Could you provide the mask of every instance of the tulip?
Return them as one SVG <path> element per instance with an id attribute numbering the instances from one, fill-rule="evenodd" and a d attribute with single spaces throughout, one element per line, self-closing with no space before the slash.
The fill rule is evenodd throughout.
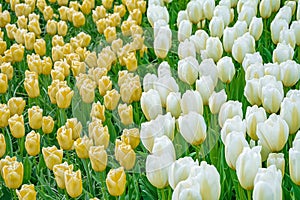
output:
<path id="1" fill-rule="evenodd" d="M 279 43 L 288 44 L 294 49 L 296 44 L 296 36 L 293 29 L 283 29 L 280 31 L 279 38 Z"/>
<path id="2" fill-rule="evenodd" d="M 118 139 L 117 139 L 115 143 L 115 157 L 116 159 L 120 164 L 123 167 L 127 170 L 129 170 L 133 168 L 135 164 L 136 156 L 135 152 L 134 151 L 129 144 L 127 144 L 124 142 Z"/>
<path id="3" fill-rule="evenodd" d="M 257 105 L 255 105 L 251 107 L 247 107 L 245 121 L 246 119 L 247 134 L 254 140 L 258 140 L 258 138 L 256 132 L 256 128 L 258 123 L 263 122 L 267 119 L 266 113 L 264 109 L 261 106 L 259 109 Z"/>
<path id="4" fill-rule="evenodd" d="M 277 152 L 283 149 L 284 146 L 287 141 L 289 134 L 289 128 L 287 123 L 280 116 L 273 113 L 270 116 L 266 121 L 258 123 L 256 132 L 261 144 L 272 152 Z"/>
<path id="5" fill-rule="evenodd" d="M 62 109 L 68 108 L 70 106 L 72 98 L 74 94 L 74 90 L 73 92 L 68 86 L 64 87 L 59 88 L 56 94 L 56 99 L 58 107 Z"/>
<path id="6" fill-rule="evenodd" d="M 228 26 L 231 20 L 230 21 L 231 16 L 229 7 L 223 5 L 219 5 L 215 7 L 214 12 L 214 16 L 217 16 L 222 18 L 224 22 L 224 27 Z"/>
<path id="7" fill-rule="evenodd" d="M 72 196 L 70 197 L 75 198 L 82 194 L 82 182 L 81 171 L 79 170 L 75 172 L 74 172 L 67 170 L 64 174 L 64 178 L 65 182 L 66 190 L 69 196 Z"/>
<path id="8" fill-rule="evenodd" d="M 195 32 L 195 35 L 192 35 L 189 39 L 194 45 L 195 48 L 197 53 L 200 54 L 201 52 L 201 50 L 205 50 L 206 48 L 206 42 L 209 37 L 207 33 L 203 30 L 200 29 Z"/>
<path id="9" fill-rule="evenodd" d="M 62 36 L 66 36 L 68 29 L 68 27 L 65 21 L 59 21 L 57 24 L 57 31 L 58 35 Z"/>
<path id="10" fill-rule="evenodd" d="M 151 89 L 147 92 L 143 92 L 142 95 L 141 100 L 141 104 L 142 110 L 147 119 L 147 120 L 154 119 L 158 116 L 156 115 L 162 114 L 162 105 L 159 93 L 155 90 Z"/>
<path id="11" fill-rule="evenodd" d="M 20 190 L 16 190 L 16 193 L 19 199 L 22 200 L 28 200 L 30 199 L 35 200 L 36 198 L 36 193 L 37 193 L 34 188 L 34 185 L 33 184 L 27 185 L 29 184 L 26 184 L 22 185 L 22 186 Z"/>
<path id="12" fill-rule="evenodd" d="M 6 151 L 6 143 L 5 138 L 3 134 L 0 134 L 0 158 L 3 157 Z"/>
<path id="13" fill-rule="evenodd" d="M 300 154 L 299 149 L 299 145 L 300 143 L 297 141 L 299 137 L 298 137 L 299 135 L 298 132 L 293 142 L 293 148 L 292 146 L 289 150 L 289 170 L 291 179 L 296 185 L 300 185 L 300 177 L 298 172 L 299 166 L 299 160 L 298 158 Z"/>
<path id="14" fill-rule="evenodd" d="M 259 96 L 259 92 L 260 88 L 259 83 L 259 79 L 254 78 L 250 80 L 246 80 L 246 85 L 244 91 L 244 95 L 250 104 L 253 105 L 255 104 L 259 106 L 260 104 L 261 106 L 261 100 Z"/>
<path id="15" fill-rule="evenodd" d="M 246 124 L 245 120 L 241 120 L 243 119 L 238 115 L 235 115 L 234 117 L 226 119 L 221 130 L 221 138 L 223 143 L 225 144 L 227 135 L 231 132 L 235 131 L 241 133 L 243 133 L 244 137 L 246 134 Z"/>
<path id="16" fill-rule="evenodd" d="M 107 91 L 104 97 L 104 104 L 106 108 L 106 109 L 110 110 L 114 110 L 118 104 L 120 97 L 120 95 L 117 90 L 113 89 L 114 90 Z"/>
<path id="17" fill-rule="evenodd" d="M 218 114 L 222 105 L 226 102 L 227 98 L 227 96 L 225 91 L 224 89 L 220 91 L 216 93 L 217 92 L 213 92 L 210 96 L 208 100 L 209 102 L 209 107 L 212 114 Z"/>
<path id="18" fill-rule="evenodd" d="M 224 22 L 222 18 L 217 16 L 213 16 L 209 24 L 209 29 L 212 37 L 217 37 L 221 38 L 223 34 L 224 29 L 225 25 L 224 27 Z"/>
<path id="19" fill-rule="evenodd" d="M 10 188 L 11 189 L 15 189 L 20 187 L 23 181 L 23 173 L 24 175 L 23 164 L 20 162 L 15 161 L 8 165 L 6 165 L 4 166 L 1 171 L 2 171 L 2 176 L 4 180 L 6 187 Z"/>
<path id="20" fill-rule="evenodd" d="M 286 20 L 282 19 L 277 19 L 275 18 L 271 23 L 270 27 L 271 33 L 271 38 L 274 44 L 277 44 L 279 42 L 279 38 L 281 30 L 286 29 L 288 29 L 288 22 L 287 24 Z"/>
<path id="21" fill-rule="evenodd" d="M 279 170 L 278 171 L 274 165 L 273 165 L 266 168 L 260 168 L 257 173 L 256 178 L 255 176 L 254 182 L 253 199 L 256 200 L 262 199 L 271 198 L 275 200 L 278 200 L 282 199 L 282 185 L 281 187 L 282 180 L 282 176 Z"/>
<path id="22" fill-rule="evenodd" d="M 175 188 L 173 192 L 172 197 L 173 200 L 188 199 L 202 199 L 200 191 L 201 191 L 199 182 L 198 181 L 198 180 L 191 178 L 189 178 L 185 180 L 178 183 L 177 187 Z"/>
<path id="23" fill-rule="evenodd" d="M 126 175 L 123 167 L 119 167 L 121 168 L 113 169 L 112 169 L 108 172 L 106 180 L 106 185 L 111 196 L 119 196 L 123 194 L 125 190 L 126 186 Z"/>
<path id="24" fill-rule="evenodd" d="M 118 113 L 120 117 L 122 124 L 127 125 L 129 125 L 133 123 L 133 112 L 132 107 L 131 105 L 127 106 L 127 104 L 119 104 L 118 109 Z"/>
<path id="25" fill-rule="evenodd" d="M 198 145 L 204 142 L 204 141 L 206 137 L 206 132 L 207 128 L 203 116 L 195 112 L 191 111 L 187 114 L 179 117 L 178 122 L 179 126 L 179 130 L 184 139 L 189 143 L 193 145 Z"/>
<path id="26" fill-rule="evenodd" d="M 25 134 L 24 120 L 23 115 L 18 116 L 16 113 L 15 115 L 14 115 L 8 119 L 8 122 L 10 129 L 11 134 L 16 138 L 20 138 L 24 136 Z"/>
<path id="27" fill-rule="evenodd" d="M 172 33 L 169 27 L 167 26 L 162 26 L 164 27 L 160 27 L 157 34 L 157 37 L 154 38 L 154 47 L 155 55 L 162 59 L 166 57 L 171 46 Z"/>
<path id="28" fill-rule="evenodd" d="M 280 81 L 281 79 L 281 69 L 278 63 L 266 63 L 268 64 L 264 64 L 264 74 L 267 75 L 271 75 L 275 77 L 277 81 Z"/>
<path id="29" fill-rule="evenodd" d="M 110 43 L 114 40 L 117 39 L 116 36 L 117 38 L 116 33 L 116 28 L 114 27 L 106 27 L 106 29 L 104 31 L 104 35 L 107 42 Z"/>
<path id="30" fill-rule="evenodd" d="M 181 94 L 178 92 L 170 92 L 167 97 L 166 102 L 166 111 L 171 113 L 175 118 L 178 118 L 180 116 L 181 112 Z"/>
<path id="31" fill-rule="evenodd" d="M 270 153 L 267 160 L 267 167 L 269 167 L 273 165 L 275 165 L 278 171 L 279 170 L 280 170 L 282 174 L 282 176 L 284 176 L 285 166 L 284 154 L 282 153 Z"/>
<path id="32" fill-rule="evenodd" d="M 85 23 L 85 18 L 82 12 L 74 12 L 72 16 L 72 20 L 74 27 L 78 27 L 76 28 L 83 26 Z"/>
<path id="33" fill-rule="evenodd" d="M 169 169 L 171 165 L 175 160 L 175 150 L 173 145 L 171 141 L 168 137 L 164 136 L 162 136 L 154 139 L 154 145 L 152 150 L 152 154 L 147 156 L 146 163 L 146 174 L 147 178 L 152 185 L 158 188 L 163 188 L 167 186 L 168 184 L 168 177 Z"/>
<path id="34" fill-rule="evenodd" d="M 34 49 L 35 53 L 41 55 L 39 56 L 44 56 L 46 53 L 46 44 L 45 40 L 41 39 L 36 39 L 35 43 L 34 44 Z"/>
<path id="35" fill-rule="evenodd" d="M 97 172 L 101 172 L 104 171 L 107 165 L 107 154 L 104 148 L 104 146 L 91 146 L 89 150 L 89 156 L 91 163 L 92 169 Z"/>
<path id="36" fill-rule="evenodd" d="M 108 131 L 108 127 L 106 125 L 105 127 L 98 125 L 91 125 L 91 132 L 89 129 L 89 137 L 94 141 L 94 145 L 99 146 L 103 145 L 105 149 L 108 147 L 109 143 L 110 136 Z M 89 128 L 90 130 L 90 127 Z"/>
<path id="37" fill-rule="evenodd" d="M 28 112 L 29 124 L 32 129 L 36 129 L 36 130 L 41 128 L 42 126 L 42 117 L 43 109 L 42 109 L 38 106 L 34 106 L 30 108 L 29 107 Z"/>
<path id="38" fill-rule="evenodd" d="M 224 124 L 227 119 L 230 119 L 237 115 L 239 115 L 242 119 L 243 115 L 242 108 L 242 103 L 241 103 L 237 101 L 233 101 L 231 100 L 226 102 L 221 106 L 220 110 L 218 120 L 220 127 L 223 127 Z"/>
<path id="39" fill-rule="evenodd" d="M 252 36 L 253 36 L 256 41 L 258 41 L 262 33 L 263 29 L 263 25 L 262 18 L 259 18 L 253 17 L 249 26 L 249 31 Z"/>
<path id="40" fill-rule="evenodd" d="M 34 45 L 36 41 L 35 34 L 32 32 L 31 32 L 24 34 L 25 49 L 26 48 L 28 50 L 32 50 L 34 49 Z"/>
<path id="41" fill-rule="evenodd" d="M 134 101 L 140 101 L 141 96 L 142 94 L 142 90 L 139 76 L 137 75 L 133 76 L 135 77 L 129 78 L 128 77 L 126 84 L 121 85 L 120 89 L 120 93 L 122 101 L 125 103 L 129 104 L 133 102 Z"/>
<path id="42" fill-rule="evenodd" d="M 65 178 L 64 174 L 68 171 L 72 171 L 73 169 L 73 164 L 69 165 L 67 164 L 69 163 L 65 162 L 61 164 L 58 164 L 54 165 L 53 170 L 54 176 L 58 187 L 62 189 L 65 189 L 66 187 L 65 182 Z"/>
<path id="43" fill-rule="evenodd" d="M 100 105 L 102 104 L 98 101 L 97 103 L 93 103 L 92 106 L 91 112 L 90 113 L 90 117 L 94 117 L 98 119 L 99 119 L 104 122 L 105 120 L 105 107 L 104 105 Z"/>
<path id="44" fill-rule="evenodd" d="M 45 162 L 48 169 L 53 170 L 54 165 L 63 163 L 62 162 L 63 152 L 63 150 L 58 150 L 56 146 L 51 146 L 53 147 L 44 147 L 42 148 L 42 152 L 44 159 Z"/>
<path id="45" fill-rule="evenodd" d="M 216 62 L 221 58 L 223 53 L 223 49 L 222 44 L 219 38 L 217 37 L 209 37 L 206 42 L 206 48 L 205 50 L 201 52 L 201 58 L 205 59 L 210 58 L 211 58 Z"/>
<path id="46" fill-rule="evenodd" d="M 77 156 L 82 159 L 86 159 L 89 158 L 89 150 L 92 145 L 93 147 L 93 140 L 88 138 L 86 135 L 85 136 L 81 138 L 79 137 L 74 143 L 75 148 Z"/>
<path id="47" fill-rule="evenodd" d="M 64 126 L 60 127 L 57 131 L 57 136 L 56 138 L 58 142 L 60 147 L 64 150 L 70 150 L 73 146 L 74 141 L 72 137 L 72 130 L 71 128 L 67 128 Z"/>
<path id="48" fill-rule="evenodd" d="M 7 92 L 8 86 L 8 78 L 6 74 L 2 73 L 0 73 L 0 94 L 5 94 Z"/>
<path id="49" fill-rule="evenodd" d="M 95 96 L 95 85 L 96 87 L 95 83 L 91 83 L 93 84 L 85 84 L 80 87 L 79 92 L 83 102 L 89 104 L 94 102 Z"/>
<path id="50" fill-rule="evenodd" d="M 235 67 L 232 61 L 231 57 L 229 57 L 225 56 L 218 61 L 217 66 L 218 72 L 218 76 L 221 81 L 225 83 L 230 83 L 233 78 L 235 74 Z"/>
<path id="51" fill-rule="evenodd" d="M 187 90 L 183 95 L 181 101 L 181 109 L 183 113 L 183 114 L 187 114 L 191 111 L 194 111 L 200 114 L 201 116 L 203 113 L 203 104 L 201 96 L 199 92 L 197 91 Z"/>
<path id="52" fill-rule="evenodd" d="M 250 80 L 255 78 L 258 79 L 264 76 L 264 68 L 263 64 L 259 63 L 254 63 L 256 64 L 252 64 L 248 66 L 245 74 L 245 80 Z"/>
<path id="53" fill-rule="evenodd" d="M 0 172 L 2 177 L 3 177 L 3 173 L 2 168 L 3 170 L 4 166 L 11 165 L 18 160 L 17 159 L 15 156 L 13 157 L 6 156 L 6 157 L 0 160 Z"/>
<path id="54" fill-rule="evenodd" d="M 139 129 L 135 128 L 131 128 L 133 129 L 123 129 L 123 132 L 121 136 L 121 140 L 127 144 L 129 144 L 130 145 L 132 149 L 134 149 L 138 146 L 140 142 L 140 138 Z"/>
<path id="55" fill-rule="evenodd" d="M 244 147 L 249 147 L 249 145 L 246 140 L 243 132 L 239 132 L 233 131 L 226 136 L 225 144 L 225 156 L 226 162 L 230 168 L 232 168 L 234 171 L 236 168 L 236 162 L 239 156 L 242 152 Z"/>
<path id="56" fill-rule="evenodd" d="M 203 17 L 203 11 L 202 4 L 198 1 L 192 1 L 187 4 L 187 12 L 189 19 L 192 23 L 197 24 L 202 19 L 203 19 L 204 15 Z"/>
<path id="57" fill-rule="evenodd" d="M 290 6 L 284 5 L 286 6 L 281 7 L 277 14 L 276 13 L 275 19 L 281 19 L 285 20 L 288 24 L 290 24 L 292 17 L 293 14 L 292 9 Z"/>
<path id="58" fill-rule="evenodd" d="M 196 48 L 193 42 L 188 40 L 187 38 L 184 42 L 180 42 L 180 43 L 178 47 L 178 54 L 180 59 L 184 59 L 184 58 L 192 56 L 192 57 L 196 58 Z"/>
<path id="59" fill-rule="evenodd" d="M 237 37 L 236 29 L 233 27 L 227 27 L 224 29 L 223 36 L 223 45 L 225 52 L 231 53 L 233 44 L 235 40 Z"/>
<path id="60" fill-rule="evenodd" d="M 168 181 L 173 190 L 175 189 L 178 184 L 179 183 L 189 178 L 191 168 L 195 166 L 198 166 L 198 162 L 196 160 L 196 162 L 190 157 L 183 157 L 185 158 L 180 158 L 177 160 L 170 166 L 168 174 Z"/>
<path id="61" fill-rule="evenodd" d="M 157 70 L 158 78 L 169 77 L 171 77 L 172 76 L 171 71 L 170 65 L 165 61 L 163 62 L 159 65 L 159 66 Z"/>
<path id="62" fill-rule="evenodd" d="M 300 128 L 300 124 L 298 121 L 298 120 L 300 117 L 300 109 L 298 105 L 299 101 L 291 98 L 284 98 L 282 102 L 281 103 L 280 116 L 285 120 L 289 127 L 289 133 L 292 134 L 296 133 L 299 128 Z"/>
<path id="63" fill-rule="evenodd" d="M 257 146 L 250 149 L 249 147 L 245 147 L 242 152 L 239 156 L 236 162 L 236 171 L 238 179 L 241 185 L 244 189 L 249 190 L 253 189 L 254 185 L 254 180 L 257 173 L 259 169 L 262 165 L 261 160 L 260 150 L 261 152 L 261 146 Z"/>
<path id="64" fill-rule="evenodd" d="M 190 85 L 194 84 L 196 80 L 198 77 L 198 62 L 195 57 L 190 56 L 178 61 L 178 75 L 181 81 L 188 83 Z"/>
<path id="65" fill-rule="evenodd" d="M 40 134 L 35 132 L 36 131 L 32 131 L 26 135 L 25 146 L 25 148 L 27 152 L 30 156 L 35 156 L 39 154 L 40 150 Z"/>
<path id="66" fill-rule="evenodd" d="M 214 88 L 215 86 L 213 81 L 210 76 L 201 76 L 201 78 L 200 79 L 196 81 L 196 90 L 200 93 L 203 103 L 203 105 L 208 105 L 209 103 L 209 99 L 213 92 L 214 92 Z"/>
<path id="67" fill-rule="evenodd" d="M 178 39 L 181 43 L 182 42 L 186 39 L 187 39 L 191 36 L 192 30 L 192 23 L 188 20 L 182 20 L 179 25 L 178 30 Z"/>
<path id="68" fill-rule="evenodd" d="M 69 128 L 72 129 L 72 136 L 73 140 L 75 140 L 80 137 L 82 130 L 82 126 L 81 122 L 76 119 L 78 118 L 70 118 L 72 119 L 67 119 L 67 121 L 65 125 L 68 130 Z"/>
<path id="69" fill-rule="evenodd" d="M 52 117 L 50 116 L 43 116 L 42 119 L 42 130 L 44 134 L 48 134 L 52 133 L 54 126 L 54 121 Z"/>
<path id="70" fill-rule="evenodd" d="M 288 60 L 286 61 L 281 63 L 279 67 L 280 67 L 281 71 L 281 80 L 284 86 L 289 87 L 290 87 L 296 84 L 298 81 L 300 77 L 300 68 L 299 64 L 292 60 Z"/>
<path id="71" fill-rule="evenodd" d="M 270 0 L 263 0 L 260 2 L 259 9 L 261 17 L 265 19 L 270 17 L 272 12 L 272 1 Z"/>
<path id="72" fill-rule="evenodd" d="M 246 5 L 244 4 L 241 10 L 238 15 L 238 20 L 240 21 L 244 21 L 248 24 L 246 25 L 250 25 L 250 23 L 253 17 L 255 17 L 257 12 L 257 8 L 255 7 L 258 5 L 253 4 L 255 5 L 248 5 L 250 4 Z"/>
<path id="73" fill-rule="evenodd" d="M 247 53 L 254 53 L 255 51 L 255 40 L 253 36 L 248 33 L 247 33 L 235 40 L 232 49 L 232 53 L 233 57 L 237 62 L 242 63 L 242 62 L 244 58 Z"/>
<path id="74" fill-rule="evenodd" d="M 281 63 L 285 61 L 290 60 L 292 59 L 294 55 L 294 51 L 292 47 L 288 44 L 277 43 L 279 44 L 277 46 L 273 52 L 273 59 L 272 57 L 273 62 L 276 62 Z"/>
<path id="75" fill-rule="evenodd" d="M 213 0 L 208 0 L 204 1 L 202 5 L 203 7 L 203 12 L 206 19 L 211 20 L 213 16 L 213 14 L 215 7 L 215 1 Z"/>
<path id="76" fill-rule="evenodd" d="M 7 35 L 9 39 L 14 39 L 14 35 L 17 29 L 17 26 L 14 24 L 8 24 L 5 26 L 7 33 Z"/>
<path id="77" fill-rule="evenodd" d="M 181 10 L 178 12 L 177 19 L 177 27 L 179 27 L 181 21 L 185 20 L 189 20 L 188 14 L 186 10 Z"/>

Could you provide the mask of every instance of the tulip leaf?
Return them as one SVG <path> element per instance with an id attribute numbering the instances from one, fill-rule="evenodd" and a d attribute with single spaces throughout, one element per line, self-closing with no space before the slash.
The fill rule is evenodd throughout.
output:
<path id="1" fill-rule="evenodd" d="M 27 155 L 26 157 L 23 164 L 24 166 L 24 178 L 23 182 L 26 183 L 31 179 L 31 175 L 32 169 L 31 163 Z"/>

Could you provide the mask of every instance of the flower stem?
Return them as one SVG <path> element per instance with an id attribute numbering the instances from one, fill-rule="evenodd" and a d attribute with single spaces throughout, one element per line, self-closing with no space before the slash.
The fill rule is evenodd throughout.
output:
<path id="1" fill-rule="evenodd" d="M 252 197 L 251 193 L 251 190 L 247 190 L 247 199 L 250 200 L 251 200 L 251 195 Z"/>
<path id="2" fill-rule="evenodd" d="M 89 192 L 94 196 L 95 196 L 94 191 L 92 187 L 92 183 L 89 169 L 88 168 L 88 159 L 81 159 L 82 162 L 87 176 L 87 180 L 89 189 Z"/>

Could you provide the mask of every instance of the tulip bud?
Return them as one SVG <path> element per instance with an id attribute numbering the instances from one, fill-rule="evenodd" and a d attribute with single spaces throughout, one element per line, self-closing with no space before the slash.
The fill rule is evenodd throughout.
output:
<path id="1" fill-rule="evenodd" d="M 259 106 L 260 104 L 261 106 L 261 100 L 259 96 L 259 92 L 260 88 L 259 83 L 259 79 L 254 78 L 250 80 L 246 80 L 246 85 L 244 91 L 244 95 L 247 99 L 250 104 L 253 105 L 255 104 Z"/>
<path id="2" fill-rule="evenodd" d="M 28 50 L 32 50 L 34 49 L 34 45 L 36 41 L 35 34 L 33 32 L 29 32 L 29 33 L 24 34 L 25 48 Z"/>
<path id="3" fill-rule="evenodd" d="M 187 11 L 189 19 L 192 23 L 196 24 L 202 19 L 203 19 L 204 15 L 203 17 L 203 10 L 201 2 L 197 1 L 192 1 L 187 4 Z"/>
<path id="4" fill-rule="evenodd" d="M 48 20 L 46 26 L 46 30 L 49 35 L 55 35 L 57 31 L 57 22 L 53 20 Z"/>
<path id="5" fill-rule="evenodd" d="M 178 184 L 179 183 L 189 178 L 190 172 L 190 171 L 194 166 L 198 166 L 198 162 L 196 160 L 196 162 L 190 157 L 183 157 L 185 158 L 180 158 L 177 160 L 170 166 L 168 176 L 168 181 L 173 190 L 174 189 L 175 189 Z"/>
<path id="6" fill-rule="evenodd" d="M 139 129 L 135 128 L 131 128 L 133 129 L 124 129 L 122 134 L 121 136 L 121 140 L 127 144 L 129 144 L 130 145 L 132 149 L 134 149 L 138 146 L 140 142 L 140 138 Z"/>
<path id="7" fill-rule="evenodd" d="M 7 92 L 8 86 L 8 78 L 6 74 L 2 73 L 0 73 L 0 94 L 5 94 Z"/>
<path id="8" fill-rule="evenodd" d="M 246 119 L 247 133 L 253 140 L 258 140 L 258 138 L 256 134 L 256 128 L 258 123 L 263 122 L 267 119 L 266 113 L 264 109 L 261 106 L 259 109 L 257 105 L 255 105 L 251 107 L 247 107 L 245 121 Z"/>
<path id="9" fill-rule="evenodd" d="M 132 107 L 131 105 L 127 106 L 127 104 L 119 104 L 118 109 L 118 113 L 120 117 L 122 124 L 126 125 L 125 126 L 129 125 L 133 123 L 133 114 Z"/>
<path id="10" fill-rule="evenodd" d="M 43 109 L 39 109 L 41 108 L 38 106 L 34 106 L 30 108 L 29 107 L 28 112 L 29 124 L 32 129 L 36 129 L 36 130 L 41 128 L 42 126 L 42 117 Z"/>
<path id="11" fill-rule="evenodd" d="M 232 58 L 230 57 L 225 56 L 218 61 L 217 66 L 218 72 L 218 76 L 222 82 L 226 83 L 230 83 L 233 78 L 235 74 L 235 67 L 232 61 Z"/>
<path id="12" fill-rule="evenodd" d="M 201 116 L 203 113 L 203 104 L 201 96 L 199 92 L 197 91 L 187 90 L 183 95 L 181 101 L 181 109 L 183 113 L 183 114 L 187 114 L 191 111 L 194 111 L 200 114 Z"/>
<path id="13" fill-rule="evenodd" d="M 122 166 L 127 170 L 129 170 L 133 168 L 135 164 L 136 156 L 136 155 L 134 151 L 129 144 L 124 143 L 126 142 L 122 142 L 122 141 L 117 139 L 115 143 L 115 157 L 116 159 L 120 164 Z"/>
<path id="14" fill-rule="evenodd" d="M 237 132 L 242 133 L 244 136 L 245 138 L 246 134 L 246 124 L 245 120 L 241 120 L 243 119 L 238 115 L 237 115 L 232 118 L 228 119 L 227 118 L 221 130 L 221 138 L 223 143 L 225 144 L 226 142 L 226 138 L 229 133 L 234 131 Z"/>
<path id="15" fill-rule="evenodd" d="M 223 127 L 223 125 L 227 119 L 230 119 L 237 115 L 239 115 L 242 119 L 243 115 L 242 108 L 242 103 L 238 102 L 240 101 L 235 101 L 229 100 L 231 101 L 228 101 L 221 106 L 218 119 L 220 127 Z"/>
<path id="16" fill-rule="evenodd" d="M 223 34 L 224 29 L 225 25 L 224 27 L 224 22 L 222 18 L 217 16 L 213 16 L 215 17 L 212 17 L 211 22 L 210 20 L 209 27 L 210 33 L 212 37 L 217 37 L 221 38 Z"/>
<path id="17" fill-rule="evenodd" d="M 7 187 L 11 189 L 15 189 L 20 187 L 23 181 L 23 173 L 24 175 L 23 164 L 20 162 L 15 161 L 8 165 L 6 165 L 4 166 L 1 171 L 2 172 L 2 176 L 4 180 L 6 187 Z"/>
<path id="18" fill-rule="evenodd" d="M 119 196 L 123 194 L 125 190 L 126 184 L 126 175 L 123 167 L 119 167 L 121 168 L 113 169 L 112 169 L 108 172 L 106 180 L 106 185 L 111 196 Z"/>
<path id="19" fill-rule="evenodd" d="M 288 60 L 284 62 L 283 61 L 280 65 L 281 73 L 281 80 L 284 86 L 289 87 L 290 87 L 296 84 L 298 81 L 300 77 L 300 68 L 299 64 L 292 60 Z"/>
<path id="20" fill-rule="evenodd" d="M 54 165 L 63 163 L 62 162 L 63 152 L 63 150 L 58 150 L 56 146 L 51 146 L 53 147 L 44 147 L 42 148 L 42 152 L 44 159 L 45 162 L 48 169 L 53 170 Z"/>
<path id="21" fill-rule="evenodd" d="M 65 183 L 64 174 L 68 171 L 72 171 L 73 169 L 73 164 L 69 165 L 67 164 L 69 163 L 65 162 L 61 164 L 58 164 L 54 165 L 53 170 L 54 176 L 57 184 L 59 188 L 64 189 L 66 188 Z"/>
<path id="22" fill-rule="evenodd" d="M 179 129 L 181 134 L 185 140 L 189 143 L 193 145 L 198 145 L 204 142 L 204 141 L 206 137 L 206 129 L 207 129 L 203 116 L 195 112 L 191 112 L 191 110 L 188 114 L 181 116 L 178 119 Z M 192 132 L 190 131 L 193 130 Z"/>
<path id="23" fill-rule="evenodd" d="M 91 111 L 90 116 L 93 117 L 100 119 L 104 122 L 105 120 L 105 107 L 104 105 L 100 105 L 102 104 L 98 101 L 97 103 L 93 103 L 92 106 L 92 107 Z"/>
<path id="24" fill-rule="evenodd" d="M 65 182 L 66 190 L 70 197 L 75 198 L 81 195 L 82 191 L 82 182 L 81 171 L 79 170 L 75 172 L 69 171 L 71 170 L 66 170 L 64 174 L 64 178 Z"/>
<path id="25" fill-rule="evenodd" d="M 201 52 L 201 58 L 204 59 L 211 58 L 216 62 L 221 58 L 223 53 L 223 49 L 222 44 L 219 38 L 217 37 L 209 37 L 206 42 L 206 49 Z"/>
<path id="26" fill-rule="evenodd" d="M 30 199 L 35 200 L 36 198 L 36 193 L 37 193 L 34 188 L 34 185 L 32 184 L 29 185 L 25 184 L 23 185 L 22 186 L 20 190 L 16 190 L 16 193 L 19 199 L 22 200 L 28 200 Z"/>
<path id="27" fill-rule="evenodd" d="M 3 157 L 6 151 L 6 143 L 4 135 L 0 133 L 0 158 Z"/>
<path id="28" fill-rule="evenodd" d="M 106 109 L 110 110 L 114 110 L 118 104 L 120 97 L 120 95 L 118 91 L 114 89 L 113 90 L 107 91 L 104 97 L 104 104 L 106 108 Z"/>
<path id="29" fill-rule="evenodd" d="M 27 152 L 30 156 L 35 156 L 39 154 L 40 150 L 40 134 L 35 132 L 36 131 L 32 131 L 26 135 L 25 146 L 25 148 Z"/>
<path id="30" fill-rule="evenodd" d="M 171 113 L 172 115 L 173 116 L 177 118 L 180 116 L 181 112 L 181 94 L 178 92 L 170 92 L 167 97 L 166 102 L 166 111 Z"/>
<path id="31" fill-rule="evenodd" d="M 192 23 L 188 20 L 182 20 L 179 25 L 178 30 L 178 39 L 181 43 L 182 42 L 186 39 L 187 39 L 191 36 L 192 30 Z"/>
<path id="32" fill-rule="evenodd" d="M 270 153 L 267 160 L 267 167 L 272 166 L 270 165 L 275 165 L 277 169 L 281 171 L 282 175 L 283 176 L 284 176 L 285 166 L 284 154 L 282 153 Z"/>
<path id="33" fill-rule="evenodd" d="M 156 90 L 151 89 L 147 92 L 143 92 L 142 95 L 141 100 L 141 104 L 142 110 L 148 121 L 149 120 L 154 119 L 158 116 L 156 115 L 162 114 L 162 105 L 161 100 L 159 94 Z"/>
<path id="34" fill-rule="evenodd" d="M 35 43 L 34 44 L 34 49 L 35 53 L 41 55 L 39 56 L 44 56 L 46 53 L 46 44 L 45 40 L 41 38 L 42 39 L 36 39 Z"/>
<path id="35" fill-rule="evenodd" d="M 20 138 L 24 136 L 25 134 L 24 120 L 23 115 L 18 116 L 16 113 L 15 115 L 14 115 L 8 119 L 8 123 L 10 128 L 11 134 L 16 138 Z"/>
<path id="36" fill-rule="evenodd" d="M 242 152 L 239 156 L 236 163 L 236 171 L 238 179 L 242 187 L 247 190 L 251 190 L 254 186 L 254 180 L 259 168 L 261 168 L 262 165 L 261 160 L 261 156 L 260 154 L 261 148 L 260 146 L 256 146 L 251 149 L 249 147 L 245 147 Z"/>
<path id="37" fill-rule="evenodd" d="M 171 47 L 172 33 L 169 27 L 168 26 L 164 26 L 159 28 L 157 35 L 154 39 L 154 47 L 155 55 L 158 57 L 163 59 L 164 58 L 167 56 L 168 52 Z"/>
<path id="38" fill-rule="evenodd" d="M 71 128 L 67 128 L 64 126 L 60 127 L 57 131 L 57 136 L 56 138 L 60 146 L 63 150 L 70 150 L 73 146 L 74 141 L 72 137 L 72 130 Z"/>

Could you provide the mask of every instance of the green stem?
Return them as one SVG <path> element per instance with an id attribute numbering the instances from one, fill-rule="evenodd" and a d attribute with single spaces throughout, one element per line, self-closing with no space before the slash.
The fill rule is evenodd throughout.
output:
<path id="1" fill-rule="evenodd" d="M 65 111 L 65 109 L 60 109 L 59 107 L 58 118 L 58 125 L 59 127 L 63 126 L 66 122 L 67 118 Z"/>
<path id="2" fill-rule="evenodd" d="M 6 151 L 10 156 L 11 158 L 13 155 L 13 149 L 12 140 L 9 132 L 7 132 L 5 130 L 5 128 L 2 128 L 2 131 L 5 136 L 5 131 L 6 133 L 7 134 L 7 138 L 6 136 L 5 139 L 7 147 Z"/>
<path id="3" fill-rule="evenodd" d="M 13 200 L 19 199 L 18 198 L 16 194 L 16 190 L 15 189 L 11 189 L 11 193 L 13 198 Z"/>
<path id="4" fill-rule="evenodd" d="M 18 144 L 20 151 L 20 155 L 21 159 L 23 159 L 24 145 L 25 136 L 24 136 L 20 138 L 18 138 Z"/>
<path id="5" fill-rule="evenodd" d="M 81 159 L 82 162 L 87 176 L 87 180 L 89 189 L 89 192 L 94 196 L 95 196 L 94 191 L 92 185 L 92 183 L 89 169 L 88 168 L 88 159 Z"/>
<path id="6" fill-rule="evenodd" d="M 99 177 L 101 184 L 101 191 L 103 196 L 102 196 L 104 200 L 108 199 L 107 196 L 107 194 L 105 188 L 105 178 L 106 172 L 105 170 L 102 172 L 96 172 L 96 173 Z"/>
<path id="7" fill-rule="evenodd" d="M 161 189 L 161 194 L 162 200 L 166 200 L 165 192 L 164 189 Z"/>
<path id="8" fill-rule="evenodd" d="M 172 198 L 172 192 L 171 187 L 168 187 L 168 200 L 171 200 Z"/>
<path id="9" fill-rule="evenodd" d="M 247 199 L 249 200 L 253 199 L 251 198 L 252 194 L 251 196 L 251 190 L 247 190 Z"/>

